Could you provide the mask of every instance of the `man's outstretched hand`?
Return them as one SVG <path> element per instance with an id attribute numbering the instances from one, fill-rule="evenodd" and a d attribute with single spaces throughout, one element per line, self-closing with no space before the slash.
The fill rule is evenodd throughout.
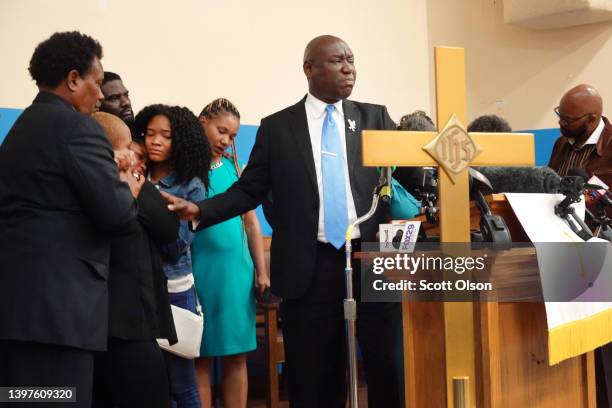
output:
<path id="1" fill-rule="evenodd" d="M 198 206 L 193 203 L 165 192 L 160 192 L 162 196 L 168 204 L 168 209 L 174 212 L 178 215 L 180 219 L 191 221 L 196 221 L 200 219 L 200 211 Z"/>

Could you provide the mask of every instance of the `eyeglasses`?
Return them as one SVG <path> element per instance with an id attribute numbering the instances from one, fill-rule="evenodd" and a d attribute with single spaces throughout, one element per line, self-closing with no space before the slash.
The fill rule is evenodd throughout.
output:
<path id="1" fill-rule="evenodd" d="M 559 110 L 559 106 L 558 105 L 555 109 L 554 107 L 554 112 L 558 117 L 558 118 L 566 124 L 569 125 L 589 115 L 593 114 L 595 113 L 588 113 L 576 118 L 572 118 L 561 114 Z"/>

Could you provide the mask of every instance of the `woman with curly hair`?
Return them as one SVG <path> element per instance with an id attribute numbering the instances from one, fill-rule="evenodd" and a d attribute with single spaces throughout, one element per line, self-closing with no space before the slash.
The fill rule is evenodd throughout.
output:
<path id="1" fill-rule="evenodd" d="M 188 108 L 163 105 L 152 105 L 144 108 L 135 118 L 135 130 L 144 136 L 146 153 L 149 163 L 149 178 L 161 190 L 190 201 L 196 201 L 205 199 L 209 180 L 208 172 L 210 165 L 210 149 L 197 118 Z M 190 230 L 186 221 L 181 221 L 178 239 L 173 243 L 161 248 L 163 268 L 168 280 L 170 304 L 195 312 L 196 308 L 196 300 L 191 260 L 190 247 L 194 235 Z M 170 385 L 170 390 L 173 406 L 180 407 L 201 407 L 195 379 L 194 360 L 185 359 L 169 353 L 165 353 Z"/>
<path id="2" fill-rule="evenodd" d="M 270 286 L 265 261 L 262 235 L 255 211 L 251 210 L 242 216 L 233 218 L 198 232 L 192 245 L 193 267 L 196 289 L 206 317 L 206 329 L 202 339 L 200 359 L 196 361 L 196 370 L 199 389 L 204 406 L 211 407 L 210 375 L 213 358 L 220 357 L 221 361 L 223 406 L 229 408 L 246 408 L 248 387 L 246 357 L 246 352 L 256 349 L 254 285 L 261 295 Z M 210 180 L 209 197 L 223 193 L 239 178 L 240 170 L 234 144 L 240 121 L 240 113 L 230 101 L 220 97 L 205 107 L 199 117 L 212 151 L 212 163 L 210 169 Z M 225 157 L 226 151 L 232 147 L 232 158 Z"/>

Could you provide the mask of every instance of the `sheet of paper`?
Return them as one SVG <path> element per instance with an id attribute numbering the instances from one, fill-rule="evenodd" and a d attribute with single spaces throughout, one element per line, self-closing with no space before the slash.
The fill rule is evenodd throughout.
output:
<path id="1" fill-rule="evenodd" d="M 561 202 L 565 196 L 554 194 L 514 193 L 506 193 L 505 195 L 519 221 L 532 242 L 583 242 L 583 240 L 574 233 L 566 221 L 562 219 L 554 213 L 554 206 Z M 584 219 L 585 208 L 583 199 L 581 202 L 572 205 L 580 218 Z"/>
<path id="2" fill-rule="evenodd" d="M 536 249 L 544 298 L 548 300 L 568 299 L 568 302 L 546 302 L 547 319 L 549 329 L 594 315 L 612 307 L 612 303 L 600 301 L 612 298 L 612 246 L 605 240 L 594 238 L 587 243 L 575 234 L 565 220 L 555 215 L 554 208 L 564 197 L 563 195 L 507 193 L 506 196 L 514 212 Z M 578 215 L 584 218 L 584 201 L 573 205 Z"/>

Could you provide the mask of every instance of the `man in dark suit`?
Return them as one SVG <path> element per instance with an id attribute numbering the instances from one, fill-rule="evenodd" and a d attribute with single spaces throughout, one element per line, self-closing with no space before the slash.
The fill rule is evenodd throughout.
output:
<path id="1" fill-rule="evenodd" d="M 334 36 L 321 36 L 312 40 L 305 49 L 303 69 L 309 83 L 309 94 L 299 102 L 262 120 L 248 165 L 239 180 L 225 193 L 195 205 L 166 195 L 171 207 L 185 219 L 199 220 L 198 230 L 243 213 L 257 206 L 271 191 L 274 201 L 272 223 L 274 227 L 271 257 L 271 291 L 283 299 L 281 311 L 289 384 L 289 396 L 292 407 L 344 407 L 346 396 L 346 352 L 343 314 L 344 282 L 344 233 L 347 226 L 368 211 L 379 177 L 376 169 L 362 167 L 361 131 L 365 129 L 396 129 L 384 106 L 349 101 L 356 77 L 352 51 L 344 41 Z M 399 408 L 402 404 L 401 309 L 398 303 L 358 303 L 357 333 L 364 359 L 370 407 Z M 355 231 L 353 244 L 358 248 L 361 240 L 374 242 L 378 224 L 389 219 L 389 206 L 382 206 L 371 219 Z"/>
<path id="2" fill-rule="evenodd" d="M 136 208 L 134 197 L 138 196 L 144 178 L 137 179 L 130 171 L 118 172 L 111 146 L 102 129 L 90 116 L 96 103 L 103 97 L 100 88 L 103 72 L 100 60 L 102 53 L 101 45 L 90 37 L 77 32 L 57 33 L 38 45 L 31 59 L 29 70 L 40 91 L 33 102 L 17 120 L 0 148 L 0 297 L 0 386 L 21 387 L 76 387 L 77 403 L 57 404 L 53 406 L 90 407 L 93 373 L 93 351 L 106 349 L 108 325 L 107 277 L 109 257 L 110 235 L 128 232 L 135 222 Z"/>

